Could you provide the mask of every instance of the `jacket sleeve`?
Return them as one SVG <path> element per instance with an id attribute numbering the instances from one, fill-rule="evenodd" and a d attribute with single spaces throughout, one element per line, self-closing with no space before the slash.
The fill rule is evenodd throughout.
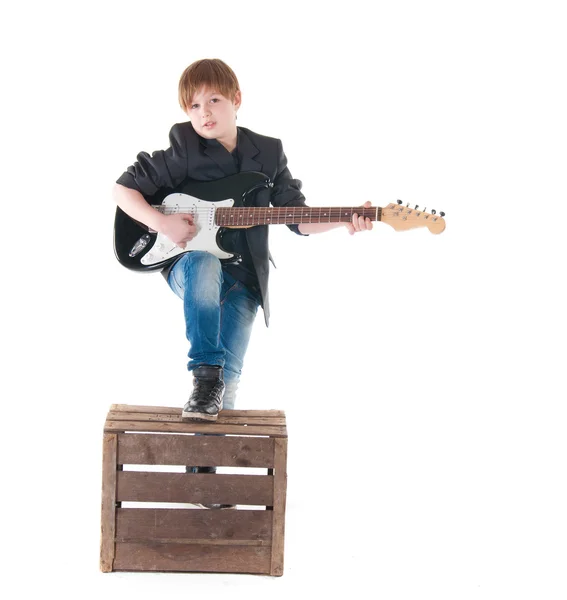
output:
<path id="1" fill-rule="evenodd" d="M 274 206 L 280 207 L 285 206 L 306 206 L 305 198 L 301 191 L 302 183 L 299 179 L 293 179 L 291 174 L 287 166 L 287 159 L 283 151 L 281 140 L 278 140 L 278 159 L 277 170 L 272 191 L 271 202 Z M 299 235 L 307 235 L 300 232 L 297 224 L 286 225 L 291 230 Z"/>
<path id="2" fill-rule="evenodd" d="M 152 196 L 161 188 L 176 188 L 188 175 L 187 143 L 180 124 L 176 124 L 171 129 L 169 135 L 170 147 L 165 150 L 154 151 L 151 156 L 146 152 L 140 152 L 137 156 L 137 161 L 126 170 L 116 182 L 126 187 L 139 191 L 145 196 Z"/>

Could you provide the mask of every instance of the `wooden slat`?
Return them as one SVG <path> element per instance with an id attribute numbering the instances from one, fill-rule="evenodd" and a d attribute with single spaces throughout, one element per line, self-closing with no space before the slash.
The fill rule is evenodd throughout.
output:
<path id="1" fill-rule="evenodd" d="M 184 423 L 125 421 L 116 421 L 108 420 L 105 424 L 105 432 L 110 433 L 129 431 L 156 432 L 183 433 L 210 433 L 229 434 L 249 436 L 260 436 L 287 437 L 286 427 L 280 426 L 273 427 L 264 425 L 258 426 L 247 426 L 217 424 L 209 423 L 190 422 Z"/>
<path id="2" fill-rule="evenodd" d="M 118 471 L 117 476 L 117 500 L 121 502 L 127 501 L 138 502 L 209 503 L 213 503 L 273 506 L 273 477 L 257 475 L 206 474 L 172 473 L 125 471 Z"/>
<path id="3" fill-rule="evenodd" d="M 123 420 L 134 421 L 156 421 L 176 423 L 186 423 L 187 421 L 183 420 L 180 414 L 175 414 L 156 412 L 115 411 L 109 411 L 106 419 L 117 421 Z M 284 417 L 276 417 L 254 416 L 245 415 L 239 416 L 219 416 L 216 424 L 225 424 L 255 426 L 258 425 L 283 426 L 287 423 Z"/>
<path id="4" fill-rule="evenodd" d="M 211 510 L 119 508 L 116 517 L 116 541 L 176 541 L 199 540 L 203 543 L 234 544 L 246 543 L 261 545 L 271 545 L 272 529 L 272 512 L 264 510 Z"/>
<path id="5" fill-rule="evenodd" d="M 109 411 L 130 412 L 168 414 L 180 416 L 182 411 L 182 407 L 147 406 L 143 405 L 112 404 Z M 243 416 L 260 417 L 276 417 L 285 418 L 285 412 L 281 410 L 223 410 L 219 415 L 219 420 L 226 416 L 237 417 Z"/>
<path id="6" fill-rule="evenodd" d="M 115 570 L 143 571 L 180 571 L 232 573 L 269 574 L 270 570 L 271 549 L 267 547 L 200 545 L 168 544 L 145 542 L 147 543 L 117 543 L 114 564 Z"/>
<path id="7" fill-rule="evenodd" d="M 134 464 L 243 467 L 268 468 L 273 466 L 274 438 L 197 436 L 163 434 L 163 435 L 147 434 L 118 434 L 118 464 Z"/>
<path id="8" fill-rule="evenodd" d="M 238 540 L 226 539 L 190 538 L 157 538 L 154 540 L 150 540 L 146 538 L 116 538 L 115 543 L 142 543 L 153 542 L 163 544 L 192 545 L 223 546 L 243 546 L 266 547 L 271 546 L 271 542 L 267 542 L 260 540 Z"/>
<path id="9" fill-rule="evenodd" d="M 104 434 L 103 439 L 103 463 L 102 486 L 101 521 L 101 540 L 100 569 L 104 572 L 111 572 L 113 569 L 113 565 L 115 546 L 115 516 L 116 482 L 117 436 L 114 434 Z"/>
<path id="10" fill-rule="evenodd" d="M 287 464 L 287 439 L 276 439 L 275 446 L 274 468 L 275 472 L 274 479 L 273 532 L 271 566 L 270 574 L 274 576 L 283 576 L 284 560 L 285 517 L 287 478 L 286 462 Z"/>

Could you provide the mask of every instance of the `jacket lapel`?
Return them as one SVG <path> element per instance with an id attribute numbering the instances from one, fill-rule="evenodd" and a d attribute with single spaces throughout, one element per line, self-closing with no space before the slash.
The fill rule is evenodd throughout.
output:
<path id="1" fill-rule="evenodd" d="M 238 149 L 241 159 L 241 165 L 240 172 L 257 171 L 261 172 L 263 165 L 253 158 L 259 154 L 259 150 L 241 128 L 238 128 Z"/>
<path id="2" fill-rule="evenodd" d="M 211 160 L 215 162 L 226 176 L 237 174 L 237 170 L 234 163 L 234 160 L 230 152 L 216 140 L 206 140 L 203 138 L 199 138 L 203 147 L 204 154 L 208 156 Z"/>

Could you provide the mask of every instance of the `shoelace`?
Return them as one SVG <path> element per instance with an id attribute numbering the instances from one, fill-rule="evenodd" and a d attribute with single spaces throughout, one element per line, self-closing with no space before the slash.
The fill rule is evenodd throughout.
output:
<path id="1" fill-rule="evenodd" d="M 217 380 L 197 379 L 195 383 L 195 391 L 197 395 L 206 395 L 209 399 L 214 395 L 214 400 L 217 404 L 220 399 L 220 395 L 222 391 L 223 386 L 221 382 Z M 203 403 L 207 401 L 207 399 L 203 399 Z"/>

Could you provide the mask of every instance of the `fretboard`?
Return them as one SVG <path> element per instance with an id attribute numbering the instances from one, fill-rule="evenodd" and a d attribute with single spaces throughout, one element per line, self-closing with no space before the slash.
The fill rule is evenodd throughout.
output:
<path id="1" fill-rule="evenodd" d="M 354 213 L 374 221 L 381 221 L 381 207 L 364 208 L 360 207 L 293 207 L 258 207 L 218 208 L 215 212 L 215 225 L 223 227 L 247 227 L 259 225 L 274 224 L 330 223 L 343 222 L 350 222 Z"/>

